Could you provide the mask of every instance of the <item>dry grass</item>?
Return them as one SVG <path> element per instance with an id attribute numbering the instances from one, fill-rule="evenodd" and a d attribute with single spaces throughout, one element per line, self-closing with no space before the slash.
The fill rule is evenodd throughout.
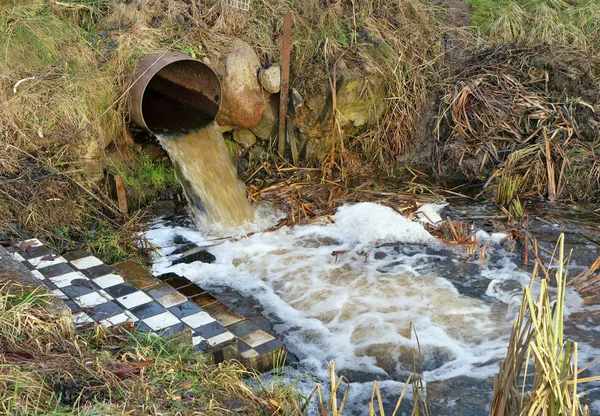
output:
<path id="1" fill-rule="evenodd" d="M 0 17 L 0 182 L 0 231 L 15 240 L 36 236 L 59 251 L 84 246 L 109 262 L 137 256 L 136 234 L 139 229 L 139 215 L 123 216 L 109 196 L 105 173 L 105 158 L 107 145 L 121 150 L 120 158 L 134 170 L 137 163 L 136 153 L 130 151 L 131 138 L 126 129 L 125 97 L 131 81 L 130 74 L 137 61 L 146 54 L 161 49 L 175 48 L 174 42 L 182 37 L 184 30 L 175 18 L 182 5 L 176 2 L 158 0 L 144 1 L 140 10 L 133 4 L 103 1 L 64 1 L 33 0 L 25 2 L 3 2 Z"/>
<path id="2" fill-rule="evenodd" d="M 266 201 L 274 204 L 286 214 L 276 225 L 275 228 L 315 222 L 324 219 L 329 220 L 341 205 L 358 201 L 374 201 L 387 206 L 404 215 L 409 215 L 417 211 L 419 205 L 440 199 L 435 188 L 416 183 L 416 176 L 409 178 L 400 185 L 396 181 L 385 176 L 377 177 L 367 172 L 342 178 L 328 178 L 326 170 L 318 168 L 296 168 L 286 163 L 278 164 L 272 161 L 266 161 L 252 172 L 246 180 L 250 200 L 255 203 Z"/>
<path id="3" fill-rule="evenodd" d="M 126 326 L 118 328 L 90 327 L 75 334 L 68 318 L 57 322 L 55 315 L 47 309 L 49 296 L 12 285 L 0 288 L 0 413 L 14 415 L 47 414 L 192 414 L 215 415 L 241 408 L 247 414 L 283 414 L 285 409 L 294 409 L 301 402 L 298 394 L 292 391 L 254 391 L 245 384 L 244 379 L 255 375 L 234 361 L 211 366 L 189 345 L 185 345 L 150 334 L 137 333 L 134 328 Z"/>
<path id="4" fill-rule="evenodd" d="M 577 343 L 564 337 L 563 331 L 564 319 L 564 305 L 567 280 L 565 264 L 568 260 L 564 252 L 564 235 L 560 236 L 555 252 L 556 258 L 555 269 L 551 269 L 549 264 L 545 270 L 545 276 L 540 281 L 540 292 L 536 300 L 532 296 L 532 288 L 537 276 L 538 267 L 535 268 L 530 286 L 526 287 L 519 315 L 514 324 L 506 360 L 501 363 L 499 374 L 495 377 L 494 397 L 490 415 L 589 415 L 589 407 L 581 403 L 578 388 L 580 384 L 600 380 L 600 377 L 579 377 L 583 369 L 578 368 Z M 556 282 L 556 296 L 552 299 L 549 284 L 553 278 Z M 551 276 L 549 270 L 555 271 Z"/>
<path id="5" fill-rule="evenodd" d="M 328 115 L 315 120 L 296 120 L 301 123 L 320 123 L 322 129 L 331 131 L 328 136 L 320 140 L 313 166 L 319 166 L 325 162 L 330 169 L 352 171 L 353 166 L 344 166 L 353 154 L 363 163 L 388 171 L 397 165 L 397 155 L 406 153 L 414 139 L 427 88 L 433 77 L 435 59 L 441 54 L 441 34 L 436 10 L 426 3 L 416 0 L 397 2 L 386 0 L 354 1 L 326 1 L 298 0 L 253 2 L 250 11 L 244 12 L 228 7 L 224 1 L 196 0 L 192 2 L 192 16 L 214 36 L 203 40 L 207 50 L 218 50 L 223 41 L 233 36 L 246 40 L 256 48 L 265 64 L 279 61 L 279 47 L 284 11 L 291 10 L 293 15 L 291 87 L 296 88 L 305 99 L 312 98 L 305 104 L 318 113 L 328 93 L 336 88 L 341 72 L 335 65 L 342 59 L 348 68 L 383 80 L 386 91 L 386 115 L 378 125 L 349 138 L 343 131 L 340 139 L 338 125 L 334 126 L 331 114 L 337 112 L 336 108 L 325 108 Z M 362 93 L 366 97 L 374 93 L 367 85 Z"/>
<path id="6" fill-rule="evenodd" d="M 468 62 L 464 71 L 449 82 L 437 129 L 437 170 L 440 175 L 482 181 L 489 195 L 493 195 L 497 202 L 507 205 L 517 196 L 526 197 L 543 196 L 552 201 L 560 199 L 593 200 L 600 194 L 600 160 L 595 153 L 600 135 L 593 104 L 600 98 L 593 86 L 599 75 L 596 68 L 586 66 L 598 60 L 572 49 L 570 58 L 565 49 L 545 47 L 533 48 L 507 46 L 485 50 Z M 576 96 L 587 90 L 591 103 Z M 580 65 L 570 65 L 574 54 L 582 60 Z M 454 167 L 458 162 L 458 173 Z"/>

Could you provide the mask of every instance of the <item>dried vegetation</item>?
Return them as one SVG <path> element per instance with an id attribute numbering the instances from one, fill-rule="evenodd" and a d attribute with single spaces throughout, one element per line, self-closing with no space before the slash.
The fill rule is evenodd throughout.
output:
<path id="1" fill-rule="evenodd" d="M 600 195 L 600 160 L 597 153 L 600 145 L 600 120 L 598 113 L 600 102 L 600 91 L 597 86 L 600 57 L 571 47 L 501 45 L 481 51 L 467 61 L 463 70 L 448 81 L 438 124 L 436 150 L 436 168 L 439 175 L 461 181 L 482 181 L 485 193 L 506 207 L 517 197 L 545 197 L 552 201 L 561 199 L 580 200 L 596 200 Z"/>

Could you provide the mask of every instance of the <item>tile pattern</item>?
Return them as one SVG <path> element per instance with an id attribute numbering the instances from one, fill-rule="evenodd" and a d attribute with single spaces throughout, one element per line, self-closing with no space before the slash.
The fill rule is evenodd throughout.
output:
<path id="1" fill-rule="evenodd" d="M 36 238 L 15 245 L 11 251 L 14 258 L 20 261 L 44 284 L 70 307 L 75 325 L 83 325 L 96 322 L 108 327 L 131 321 L 140 331 L 152 331 L 165 336 L 187 329 L 191 329 L 193 346 L 200 351 L 234 344 L 243 359 L 252 359 L 282 348 L 282 343 L 273 336 L 261 330 L 257 325 L 238 314 L 186 278 L 170 273 L 155 277 L 131 262 L 122 263 L 111 268 L 105 265 L 98 259 L 81 250 L 68 253 L 62 256 L 56 256 Z"/>
<path id="2" fill-rule="evenodd" d="M 213 319 L 209 324 L 207 320 L 198 333 L 199 335 L 212 340 L 222 342 L 237 340 L 237 348 L 241 357 L 245 359 L 252 359 L 269 353 L 283 347 L 283 343 L 272 335 L 262 330 L 254 323 L 235 312 L 186 278 L 173 273 L 167 273 L 157 277 L 162 281 L 178 291 L 177 292 L 187 298 L 188 303 L 193 302 L 198 312 L 193 315 L 198 320 Z M 177 315 L 179 311 L 172 311 Z"/>

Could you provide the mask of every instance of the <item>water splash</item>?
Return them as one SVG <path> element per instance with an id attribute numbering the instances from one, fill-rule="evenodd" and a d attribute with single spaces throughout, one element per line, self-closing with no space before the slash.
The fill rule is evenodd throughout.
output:
<path id="1" fill-rule="evenodd" d="M 183 186 L 185 194 L 189 201 L 193 217 L 197 224 L 203 228 L 219 226 L 223 228 L 238 227 L 253 220 L 254 212 L 245 194 L 244 186 L 237 176 L 236 170 L 229 156 L 228 149 L 217 124 L 213 122 L 202 129 L 182 137 L 172 138 L 165 136 L 159 136 L 159 141 L 170 157 L 176 168 L 177 176 Z"/>

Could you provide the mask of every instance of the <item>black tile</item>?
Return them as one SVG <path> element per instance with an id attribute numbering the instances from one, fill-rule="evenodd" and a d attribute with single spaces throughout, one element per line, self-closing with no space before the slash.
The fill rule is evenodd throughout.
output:
<path id="1" fill-rule="evenodd" d="M 224 361 L 224 353 L 222 349 L 219 349 L 217 350 L 212 353 L 215 364 L 216 364 L 220 363 Z"/>
<path id="2" fill-rule="evenodd" d="M 39 272 L 47 278 L 54 277 L 65 274 L 74 272 L 75 270 L 67 263 L 58 263 L 60 264 L 53 265 L 39 269 Z"/>
<path id="3" fill-rule="evenodd" d="M 78 251 L 74 251 L 64 254 L 63 257 L 68 261 L 77 260 L 86 257 L 90 256 L 90 255 L 87 251 L 83 250 L 76 250 Z"/>
<path id="4" fill-rule="evenodd" d="M 167 310 L 158 303 L 157 301 L 152 301 L 135 307 L 129 310 L 136 318 L 143 319 L 153 316 L 157 315 L 166 311 Z"/>
<path id="5" fill-rule="evenodd" d="M 177 289 L 188 285 L 191 284 L 191 281 L 184 277 L 177 276 L 173 276 L 165 280 L 165 282 Z"/>
<path id="6" fill-rule="evenodd" d="M 115 316 L 124 312 L 123 308 L 122 308 L 113 301 L 107 301 L 107 302 L 97 306 L 90 308 L 86 308 L 86 313 L 95 321 L 97 321 Z"/>
<path id="7" fill-rule="evenodd" d="M 98 291 L 100 288 L 89 280 L 80 278 L 78 279 L 73 279 L 70 284 L 71 286 L 84 287 L 85 287 Z"/>
<path id="8" fill-rule="evenodd" d="M 199 306 L 204 308 L 206 306 L 212 304 L 217 301 L 217 299 L 208 293 L 204 293 L 197 296 L 190 297 L 189 300 L 193 302 Z"/>
<path id="9" fill-rule="evenodd" d="M 159 334 L 164 337 L 174 334 L 188 328 L 183 322 L 179 323 L 160 331 Z"/>
<path id="10" fill-rule="evenodd" d="M 184 295 L 188 297 L 192 297 L 200 295 L 204 293 L 204 291 L 198 286 L 194 284 L 191 284 L 186 286 L 178 288 L 178 291 Z"/>
<path id="11" fill-rule="evenodd" d="M 20 263 L 26 266 L 24 267 L 31 271 L 32 270 L 36 270 L 36 269 L 32 264 L 27 261 L 24 261 Z"/>
<path id="12" fill-rule="evenodd" d="M 43 281 L 44 286 L 49 290 L 51 291 L 53 290 L 57 290 L 58 288 L 53 282 L 47 279 Z"/>
<path id="13" fill-rule="evenodd" d="M 216 302 L 212 303 L 203 307 L 205 311 L 215 318 L 222 314 L 231 314 L 231 309 L 224 304 L 220 302 Z"/>
<path id="14" fill-rule="evenodd" d="M 279 340 L 275 339 L 266 343 L 259 345 L 255 347 L 254 348 L 257 353 L 261 355 L 271 351 L 282 346 L 284 344 Z"/>
<path id="15" fill-rule="evenodd" d="M 73 314 L 81 311 L 82 310 L 80 306 L 78 305 L 73 301 L 69 299 L 65 300 L 64 299 L 64 304 L 70 309 Z"/>
<path id="16" fill-rule="evenodd" d="M 201 352 L 208 350 L 210 348 L 211 348 L 207 341 L 205 340 L 204 340 L 199 343 L 199 344 L 195 346 L 196 351 Z"/>
<path id="17" fill-rule="evenodd" d="M 171 278 L 176 278 L 180 276 L 175 273 L 171 272 L 167 273 L 165 273 L 157 276 L 157 278 L 164 281 Z"/>
<path id="18" fill-rule="evenodd" d="M 114 271 L 111 268 L 103 264 L 95 266 L 85 269 L 79 269 L 82 273 L 90 278 L 96 278 L 109 274 L 110 274 Z"/>
<path id="19" fill-rule="evenodd" d="M 31 247 L 17 250 L 17 251 L 23 258 L 27 259 L 31 259 L 42 256 L 49 255 L 53 255 L 52 251 L 45 246 L 41 245 L 43 246 Z"/>
<path id="20" fill-rule="evenodd" d="M 238 339 L 238 352 L 240 353 L 251 350 L 252 348 L 251 346 L 242 341 L 243 340 Z"/>
<path id="21" fill-rule="evenodd" d="M 122 283 L 104 289 L 104 291 L 113 297 L 116 298 L 128 295 L 139 290 L 133 286 L 126 283 Z"/>
<path id="22" fill-rule="evenodd" d="M 242 337 L 248 334 L 256 331 L 260 329 L 258 326 L 251 321 L 246 319 L 246 320 L 241 321 L 228 326 L 227 325 L 227 330 L 228 330 L 238 337 Z"/>
<path id="23" fill-rule="evenodd" d="M 206 339 L 208 339 L 226 332 L 226 329 L 222 325 L 217 322 L 213 322 L 194 329 L 194 332 Z"/>
<path id="24" fill-rule="evenodd" d="M 172 313 L 178 318 L 182 318 L 194 314 L 203 310 L 193 302 L 187 301 L 183 303 L 169 308 L 167 309 Z"/>
<path id="25" fill-rule="evenodd" d="M 64 293 L 69 297 L 73 299 L 73 298 L 97 291 L 92 288 L 85 286 L 78 286 L 70 285 L 68 286 L 62 287 L 61 290 Z"/>
<path id="26" fill-rule="evenodd" d="M 140 320 L 141 321 L 135 321 L 133 324 L 135 328 L 136 328 L 138 332 L 142 332 L 146 333 L 153 332 L 151 328 L 146 324 Z"/>

